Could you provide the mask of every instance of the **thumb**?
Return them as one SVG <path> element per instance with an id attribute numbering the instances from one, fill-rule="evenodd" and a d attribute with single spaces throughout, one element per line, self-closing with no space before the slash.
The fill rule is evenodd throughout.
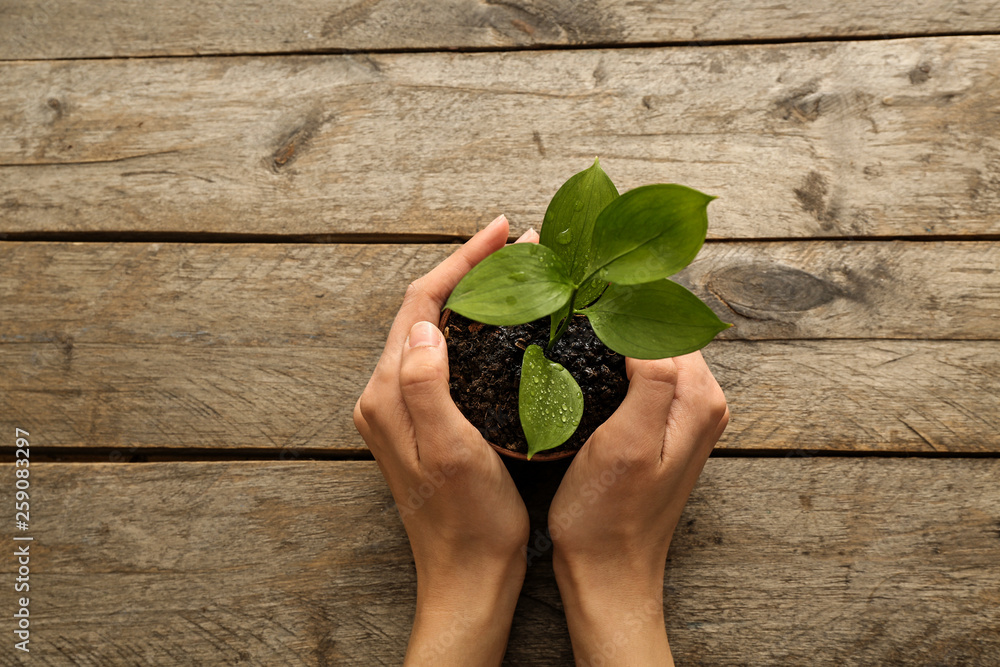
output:
<path id="1" fill-rule="evenodd" d="M 673 359 L 639 360 L 628 358 L 626 362 L 630 382 L 626 397 L 620 406 L 599 430 L 604 431 L 602 441 L 609 441 L 613 447 L 630 449 L 632 455 L 640 459 L 654 459 L 659 461 L 663 447 L 668 414 L 674 397 L 677 380 L 677 367 Z"/>
<path id="2" fill-rule="evenodd" d="M 400 390 L 414 428 L 419 454 L 451 445 L 457 440 L 456 433 L 462 431 L 467 425 L 471 427 L 450 396 L 448 357 L 443 335 L 435 325 L 426 321 L 418 321 L 411 328 L 403 347 L 399 377 Z"/>

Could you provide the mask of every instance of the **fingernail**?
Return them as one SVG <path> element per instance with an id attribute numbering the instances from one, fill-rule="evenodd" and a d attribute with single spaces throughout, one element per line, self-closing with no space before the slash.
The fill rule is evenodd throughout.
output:
<path id="1" fill-rule="evenodd" d="M 517 240 L 516 242 L 526 241 L 528 239 L 532 238 L 532 236 L 537 234 L 533 228 L 530 228 L 522 234 Z"/>
<path id="2" fill-rule="evenodd" d="M 488 228 L 493 227 L 507 220 L 504 214 L 502 214 L 495 219 L 486 227 Z"/>
<path id="3" fill-rule="evenodd" d="M 428 347 L 435 347 L 440 344 L 442 337 L 441 332 L 431 323 L 426 321 L 422 321 L 412 325 L 409 337 L 409 348 Z"/>

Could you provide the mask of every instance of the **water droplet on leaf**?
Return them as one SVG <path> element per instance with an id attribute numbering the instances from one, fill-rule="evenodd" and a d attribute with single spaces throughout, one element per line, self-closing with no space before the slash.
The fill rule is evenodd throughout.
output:
<path id="1" fill-rule="evenodd" d="M 557 235 L 556 242 L 562 245 L 568 245 L 572 240 L 572 232 L 570 229 L 566 229 Z"/>
<path id="2" fill-rule="evenodd" d="M 583 209 L 584 205 L 584 204 L 581 200 L 577 200 L 574 204 L 574 209 L 575 211 L 579 211 Z"/>
<path id="3" fill-rule="evenodd" d="M 513 281 L 518 282 L 522 282 L 520 283 L 526 282 L 527 279 L 525 274 L 522 270 L 517 272 L 513 272 L 510 276 Z"/>

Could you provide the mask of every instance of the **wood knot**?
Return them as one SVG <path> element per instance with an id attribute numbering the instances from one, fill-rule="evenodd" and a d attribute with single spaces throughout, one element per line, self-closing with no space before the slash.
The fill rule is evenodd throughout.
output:
<path id="1" fill-rule="evenodd" d="M 295 142 L 294 139 L 280 149 L 274 154 L 273 159 L 274 163 L 277 168 L 283 167 L 294 157 L 295 149 Z"/>
<path id="2" fill-rule="evenodd" d="M 276 173 L 293 163 L 301 154 L 321 128 L 333 119 L 333 115 L 324 117 L 316 110 L 306 118 L 301 124 L 285 134 L 277 143 L 277 149 L 271 154 L 269 162 L 271 170 Z"/>
<path id="3" fill-rule="evenodd" d="M 519 30 L 523 32 L 530 37 L 533 37 L 536 31 L 534 26 L 530 23 L 516 18 L 511 20 L 512 26 Z"/>
<path id="4" fill-rule="evenodd" d="M 827 197 L 829 190 L 826 179 L 819 172 L 811 171 L 806 177 L 799 188 L 794 188 L 793 191 L 802 209 L 816 218 L 823 230 L 829 231 L 835 228 L 835 222 L 840 215 L 840 204 L 832 197 L 828 204 Z"/>
<path id="5" fill-rule="evenodd" d="M 776 115 L 783 120 L 803 123 L 817 120 L 829 105 L 826 95 L 818 93 L 818 84 L 813 82 L 805 86 L 796 89 L 776 102 Z"/>
<path id="6" fill-rule="evenodd" d="M 733 311 L 742 316 L 754 319 L 765 319 L 760 313 L 782 313 L 807 311 L 824 305 L 841 296 L 843 292 L 838 286 L 807 272 L 790 267 L 773 264 L 751 263 L 743 265 L 731 266 L 711 273 L 708 278 L 708 289 Z"/>
<path id="7" fill-rule="evenodd" d="M 64 104 L 57 98 L 53 97 L 46 100 L 46 106 L 53 111 L 57 120 L 62 118 L 64 114 Z"/>
<path id="8" fill-rule="evenodd" d="M 911 84 L 917 85 L 926 82 L 930 77 L 931 65 L 926 63 L 922 63 L 909 71 L 908 76 Z"/>

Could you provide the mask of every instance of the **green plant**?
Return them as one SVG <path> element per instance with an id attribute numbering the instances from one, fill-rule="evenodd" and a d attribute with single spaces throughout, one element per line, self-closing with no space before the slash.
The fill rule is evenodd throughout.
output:
<path id="1" fill-rule="evenodd" d="M 641 360 L 673 357 L 701 349 L 730 324 L 723 323 L 705 303 L 681 285 L 666 279 L 688 265 L 699 252 L 707 234 L 707 205 L 715 198 L 681 185 L 659 184 L 638 187 L 621 195 L 595 159 L 594 165 L 570 178 L 555 194 L 544 216 L 539 243 L 512 244 L 497 251 L 473 268 L 454 289 L 445 307 L 469 318 L 489 325 L 512 326 L 551 316 L 548 351 L 564 333 L 573 314 L 586 315 L 597 337 L 612 351 Z M 528 442 L 528 457 L 564 443 L 576 430 L 583 413 L 583 394 L 571 374 L 559 364 L 546 359 L 539 345 L 530 345 L 523 356 L 519 394 L 520 420 Z"/>

